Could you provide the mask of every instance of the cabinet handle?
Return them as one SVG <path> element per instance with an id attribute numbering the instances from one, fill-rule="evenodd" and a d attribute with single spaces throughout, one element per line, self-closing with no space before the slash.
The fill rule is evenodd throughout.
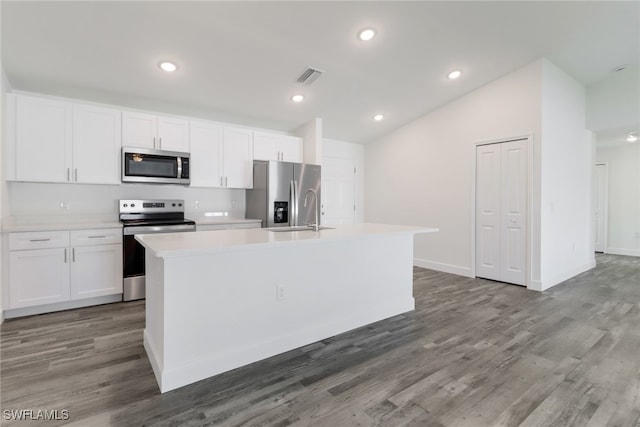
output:
<path id="1" fill-rule="evenodd" d="M 72 262 L 75 262 L 75 248 L 72 248 Z"/>
<path id="2" fill-rule="evenodd" d="M 102 235 L 98 236 L 88 236 L 89 239 L 95 239 L 102 238 L 106 238 L 106 236 L 105 235 Z"/>
<path id="3" fill-rule="evenodd" d="M 75 168 L 74 173 L 74 179 L 76 183 L 78 180 L 78 170 L 79 169 Z"/>
<path id="4" fill-rule="evenodd" d="M 224 177 L 220 176 L 220 187 L 223 187 L 223 178 Z"/>
<path id="5" fill-rule="evenodd" d="M 67 168 L 67 181 L 70 181 L 70 168 Z"/>
<path id="6" fill-rule="evenodd" d="M 225 187 L 228 187 L 228 178 L 229 177 L 225 176 Z"/>
<path id="7" fill-rule="evenodd" d="M 156 145 L 156 137 L 153 137 L 153 147 L 156 148 L 157 148 Z"/>
<path id="8" fill-rule="evenodd" d="M 28 241 L 33 242 L 44 242 L 52 240 L 49 238 L 40 238 L 38 239 L 31 239 Z"/>
<path id="9" fill-rule="evenodd" d="M 64 263 L 67 263 L 67 248 L 65 248 L 64 251 Z"/>
<path id="10" fill-rule="evenodd" d="M 162 149 L 162 139 L 160 136 L 159 139 L 158 149 Z"/>

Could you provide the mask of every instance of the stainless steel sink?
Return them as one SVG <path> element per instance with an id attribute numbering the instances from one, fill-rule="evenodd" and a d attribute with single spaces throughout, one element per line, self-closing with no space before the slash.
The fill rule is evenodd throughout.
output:
<path id="1" fill-rule="evenodd" d="M 268 231 L 277 232 L 285 232 L 308 231 L 314 231 L 314 230 L 313 226 L 295 226 L 291 227 L 277 227 L 267 228 Z M 320 225 L 319 230 L 335 229 L 333 227 L 321 226 Z"/>

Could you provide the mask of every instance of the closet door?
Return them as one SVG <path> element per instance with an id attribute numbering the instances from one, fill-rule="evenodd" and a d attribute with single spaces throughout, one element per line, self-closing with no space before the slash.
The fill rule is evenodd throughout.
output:
<path id="1" fill-rule="evenodd" d="M 500 272 L 501 242 L 501 217 L 500 212 L 501 196 L 500 192 L 501 182 L 501 152 L 499 144 L 477 146 L 476 162 L 476 276 L 494 280 L 501 280 Z"/>
<path id="2" fill-rule="evenodd" d="M 476 156 L 476 276 L 521 285 L 526 285 L 526 259 L 527 165 L 526 140 L 521 140 L 478 146 Z"/>
<path id="3" fill-rule="evenodd" d="M 503 143 L 499 144 L 501 149 L 501 258 L 501 281 L 522 285 L 525 285 L 526 263 L 526 212 L 527 202 L 526 197 L 527 177 L 526 145 L 524 140 Z"/>

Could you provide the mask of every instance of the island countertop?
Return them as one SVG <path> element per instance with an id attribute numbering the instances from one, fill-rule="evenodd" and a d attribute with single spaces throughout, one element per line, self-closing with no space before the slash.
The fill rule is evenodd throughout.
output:
<path id="1" fill-rule="evenodd" d="M 285 232 L 276 232 L 265 229 L 248 229 L 205 231 L 176 233 L 137 235 L 136 239 L 147 249 L 153 252 L 155 256 L 167 258 L 196 255 L 219 251 L 243 250 L 249 247 L 305 244 L 321 241 L 332 241 L 345 239 L 364 238 L 385 234 L 408 233 L 412 234 L 438 232 L 437 228 L 368 223 L 362 223 L 351 225 L 341 225 L 334 228 L 317 231 L 309 230 Z"/>

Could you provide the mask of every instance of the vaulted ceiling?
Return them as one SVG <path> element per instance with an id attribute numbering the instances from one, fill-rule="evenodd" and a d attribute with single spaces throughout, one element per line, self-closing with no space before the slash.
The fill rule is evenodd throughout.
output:
<path id="1" fill-rule="evenodd" d="M 27 2 L 2 0 L 2 64 L 13 88 L 175 113 L 287 131 L 291 131 L 315 117 L 322 117 L 325 137 L 364 143 L 526 64 L 540 57 L 546 57 L 588 87 L 609 77 L 615 68 L 623 64 L 638 65 L 640 58 L 640 2 L 482 2 L 365 2 L 260 2 L 112 1 Z M 325 73 L 309 87 L 295 81 L 307 66 L 317 67 Z M 357 39 L 357 32 L 367 26 L 377 29 L 377 36 L 367 43 Z M 177 62 L 179 69 L 170 75 L 159 70 L 158 63 L 164 59 Z M 462 77 L 454 81 L 446 78 L 448 71 L 462 69 Z M 298 92 L 306 97 L 297 105 L 290 98 Z M 386 119 L 376 123 L 371 117 L 380 112 Z"/>

